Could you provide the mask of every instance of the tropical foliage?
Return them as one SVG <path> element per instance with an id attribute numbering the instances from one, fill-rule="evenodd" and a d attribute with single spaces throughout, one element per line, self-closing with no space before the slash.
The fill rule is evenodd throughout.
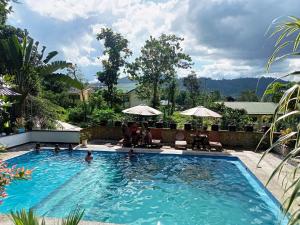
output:
<path id="1" fill-rule="evenodd" d="M 283 210 L 285 214 L 290 213 L 290 217 L 289 224 L 300 224 L 300 209 L 297 201 L 299 200 L 300 192 L 300 185 L 299 166 L 296 166 L 293 171 L 286 170 L 284 169 L 289 161 L 292 160 L 300 154 L 300 124 L 299 120 L 300 110 L 300 83 L 296 83 L 291 87 L 285 91 L 279 101 L 278 106 L 273 116 L 273 120 L 270 129 L 264 136 L 262 140 L 268 136 L 270 143 L 270 147 L 265 151 L 261 160 L 273 149 L 277 146 L 288 144 L 291 146 L 290 151 L 272 173 L 267 184 L 277 175 L 282 175 L 284 178 L 282 183 L 285 193 L 285 200 L 283 204 Z M 295 17 L 289 17 L 289 19 L 285 21 L 276 23 L 272 35 L 279 35 L 275 45 L 275 49 L 267 64 L 267 70 L 275 62 L 291 56 L 295 57 L 300 55 L 298 49 L 300 41 L 300 19 Z M 277 126 L 283 121 L 290 121 L 288 120 L 296 121 L 296 123 L 290 125 L 289 132 L 283 132 L 280 138 L 276 139 L 274 132 L 277 130 Z M 284 77 L 293 76 L 300 76 L 300 71 L 295 71 L 284 76 Z M 288 171 L 284 175 L 282 171 Z M 285 52 L 290 50 L 290 52 Z M 270 87 L 267 92 L 270 90 Z"/>
<path id="2" fill-rule="evenodd" d="M 28 212 L 24 209 L 21 210 L 16 212 L 11 212 L 10 215 L 11 220 L 14 224 L 15 225 L 46 225 L 45 219 L 39 220 L 39 219 L 35 214 L 33 210 L 31 208 Z M 80 222 L 84 214 L 84 211 L 79 209 L 80 208 L 75 208 L 77 209 L 72 210 L 67 217 L 62 219 L 60 224 L 63 225 L 78 225 Z"/>
<path id="3" fill-rule="evenodd" d="M 39 54 L 38 50 L 39 43 L 28 37 L 29 36 L 24 36 L 21 43 L 16 35 L 13 35 L 11 38 L 5 39 L 0 40 L 0 56 L 2 60 L 2 64 L 6 66 L 4 72 L 9 75 L 9 80 L 14 86 L 16 91 L 21 94 L 20 103 L 20 109 L 21 116 L 25 117 L 25 101 L 29 95 L 38 95 L 40 87 L 40 80 L 60 69 L 64 69 L 66 67 L 70 65 L 64 61 L 55 61 L 50 63 L 50 60 L 55 57 L 58 53 L 56 51 L 50 52 L 44 59 L 45 46 Z"/>

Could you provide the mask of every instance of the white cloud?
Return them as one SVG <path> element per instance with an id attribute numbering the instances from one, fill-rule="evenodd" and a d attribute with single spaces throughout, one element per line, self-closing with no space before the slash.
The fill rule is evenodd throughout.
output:
<path id="1" fill-rule="evenodd" d="M 252 76 L 258 72 L 257 69 L 252 66 L 248 65 L 243 61 L 239 61 L 228 59 L 220 59 L 214 61 L 208 62 L 199 69 L 196 70 L 198 75 L 201 77 L 209 77 L 215 79 L 229 78 L 234 78 L 244 76 Z"/>
<path id="2" fill-rule="evenodd" d="M 38 0 L 40 1 L 32 0 L 25 0 L 25 3 L 29 5 L 31 9 L 36 12 L 43 16 L 47 16 L 55 19 L 65 21 L 69 21 L 74 19 L 78 17 L 85 18 L 95 15 L 103 13 L 108 11 L 113 14 L 117 14 L 124 11 L 128 7 L 133 4 L 140 1 L 136 0 L 89 0 L 85 1 L 81 0 Z"/>
<path id="3" fill-rule="evenodd" d="M 46 18 L 48 17 L 54 19 L 52 25 L 58 25 L 64 28 L 64 39 L 60 47 L 66 59 L 83 67 L 91 67 L 96 68 L 101 67 L 101 60 L 106 56 L 101 56 L 101 49 L 103 42 L 96 41 L 96 35 L 102 27 L 110 27 L 115 31 L 119 32 L 130 41 L 129 47 L 134 51 L 133 59 L 139 54 L 140 48 L 150 35 L 158 37 L 161 33 L 174 34 L 184 38 L 183 47 L 186 52 L 191 55 L 195 65 L 193 69 L 201 76 L 216 78 L 230 78 L 244 76 L 251 76 L 264 73 L 264 65 L 272 43 L 268 40 L 264 42 L 264 33 L 269 24 L 279 13 L 294 12 L 297 8 L 289 5 L 300 4 L 295 0 L 287 0 L 288 4 L 274 4 L 274 0 L 267 0 L 262 2 L 258 0 L 214 0 L 210 1 L 198 0 L 81 0 L 24 0 L 28 10 L 34 11 L 31 15 L 38 14 Z M 276 71 L 300 69 L 298 60 L 288 60 L 286 64 L 272 67 Z M 77 25 L 77 21 L 79 25 L 78 32 L 70 42 L 64 41 L 71 38 L 66 37 Z M 16 23 L 25 23 L 25 17 L 9 18 Z M 179 77 L 189 74 L 189 70 L 178 70 Z M 11 15 L 20 15 L 17 12 Z M 95 55 L 100 56 L 98 59 Z"/>
<path id="4" fill-rule="evenodd" d="M 93 34 L 89 34 L 87 33 L 85 34 L 79 38 L 74 40 L 68 45 L 62 46 L 61 48 L 66 60 L 79 65 L 80 66 L 85 66 L 98 65 L 100 64 L 100 60 L 96 57 L 92 57 L 91 54 L 92 52 L 96 51 L 96 49 L 92 47 L 92 42 L 94 38 Z"/>

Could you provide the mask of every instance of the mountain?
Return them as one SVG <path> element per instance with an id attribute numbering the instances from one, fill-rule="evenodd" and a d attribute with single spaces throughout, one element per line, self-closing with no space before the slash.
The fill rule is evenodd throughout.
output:
<path id="1" fill-rule="evenodd" d="M 257 89 L 257 95 L 262 96 L 267 87 L 270 83 L 274 81 L 274 78 L 267 77 L 262 77 L 261 79 L 255 78 L 242 78 L 230 79 L 214 80 L 210 78 L 199 78 L 199 80 L 201 84 L 202 89 L 208 91 L 220 91 L 221 95 L 228 96 L 236 97 L 239 96 L 242 91 L 248 90 L 252 90 L 256 91 L 256 87 Z M 183 83 L 183 79 L 179 79 L 179 83 L 180 89 L 184 89 Z M 278 81 L 282 82 L 286 81 L 280 80 Z"/>
<path id="2" fill-rule="evenodd" d="M 221 95 L 235 97 L 239 96 L 242 91 L 249 90 L 257 90 L 257 94 L 261 97 L 267 87 L 275 79 L 268 77 L 262 77 L 261 79 L 255 78 L 242 78 L 230 79 L 214 80 L 210 78 L 199 78 L 201 85 L 202 90 L 211 91 L 220 91 Z M 125 91 L 129 91 L 135 88 L 136 82 L 131 80 L 126 77 L 119 79 L 118 84 L 118 88 L 122 89 Z M 185 90 L 183 83 L 183 78 L 179 78 L 178 81 L 179 86 L 181 90 Z M 277 80 L 280 82 L 286 82 L 281 80 Z"/>

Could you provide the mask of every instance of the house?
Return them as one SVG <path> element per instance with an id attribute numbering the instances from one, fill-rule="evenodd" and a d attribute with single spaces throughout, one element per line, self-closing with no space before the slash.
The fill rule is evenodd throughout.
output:
<path id="1" fill-rule="evenodd" d="M 142 99 L 138 96 L 137 89 L 135 88 L 133 89 L 132 89 L 125 94 L 125 100 L 124 107 L 128 108 L 143 104 L 146 105 L 150 105 L 150 99 Z"/>
<path id="2" fill-rule="evenodd" d="M 88 101 L 88 100 L 90 96 L 94 91 L 92 88 L 87 88 L 81 91 L 81 90 L 71 87 L 68 92 L 69 94 L 69 96 L 73 101 L 74 104 L 76 101 L 84 101 L 82 100 Z"/>
<path id="3" fill-rule="evenodd" d="M 278 104 L 271 102 L 241 102 L 235 101 L 233 102 L 216 102 L 218 103 L 222 103 L 227 107 L 234 109 L 241 109 L 245 110 L 250 117 L 254 118 L 254 121 L 258 121 L 257 122 L 259 126 L 263 124 L 264 120 L 264 118 L 268 117 L 270 118 L 274 113 Z"/>
<path id="4" fill-rule="evenodd" d="M 269 115 L 273 115 L 276 109 L 277 105 L 276 103 L 270 102 L 240 102 L 234 101 L 236 102 L 217 102 L 220 103 L 224 103 L 225 106 L 234 109 L 244 109 L 250 117 L 251 116 L 256 116 Z"/>

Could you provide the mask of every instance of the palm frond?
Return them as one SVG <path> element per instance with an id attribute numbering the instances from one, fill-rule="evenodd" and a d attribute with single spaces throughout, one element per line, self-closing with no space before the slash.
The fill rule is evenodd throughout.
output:
<path id="1" fill-rule="evenodd" d="M 46 65 L 51 59 L 55 57 L 58 53 L 57 51 L 53 51 L 49 53 L 48 54 L 46 58 L 46 59 L 43 60 L 43 61 Z"/>
<path id="2" fill-rule="evenodd" d="M 78 225 L 82 218 L 84 214 L 84 210 L 81 210 L 77 207 L 76 209 L 72 210 L 68 216 L 66 218 L 62 219 L 62 225 Z"/>
<path id="3" fill-rule="evenodd" d="M 11 221 L 15 224 L 13 225 L 39 225 L 39 221 L 37 217 L 35 215 L 33 211 L 34 210 L 29 210 L 28 212 L 24 209 L 20 210 L 22 211 L 12 212 L 10 214 Z"/>
<path id="4" fill-rule="evenodd" d="M 39 68 L 39 71 L 40 75 L 44 76 L 49 75 L 57 71 L 58 70 L 67 68 L 71 66 L 72 64 L 65 61 L 55 61 L 49 64 L 45 65 L 44 65 Z"/>
<path id="5" fill-rule="evenodd" d="M 279 34 L 279 36 L 276 41 L 275 45 L 275 49 L 273 53 L 269 59 L 266 68 L 268 72 L 272 63 L 273 64 L 276 60 L 277 61 L 281 60 L 290 56 L 296 56 L 300 54 L 299 52 L 296 52 L 299 46 L 300 42 L 300 18 L 289 16 L 289 20 L 279 23 L 276 24 L 274 30 L 269 37 L 273 37 L 275 35 Z M 290 46 L 291 44 L 292 46 L 292 52 L 291 52 L 287 54 L 279 55 L 283 49 L 284 49 Z M 287 40 L 290 36 L 295 34 L 296 36 L 297 37 L 293 40 Z M 269 26 L 268 30 L 272 28 L 270 27 Z"/>

